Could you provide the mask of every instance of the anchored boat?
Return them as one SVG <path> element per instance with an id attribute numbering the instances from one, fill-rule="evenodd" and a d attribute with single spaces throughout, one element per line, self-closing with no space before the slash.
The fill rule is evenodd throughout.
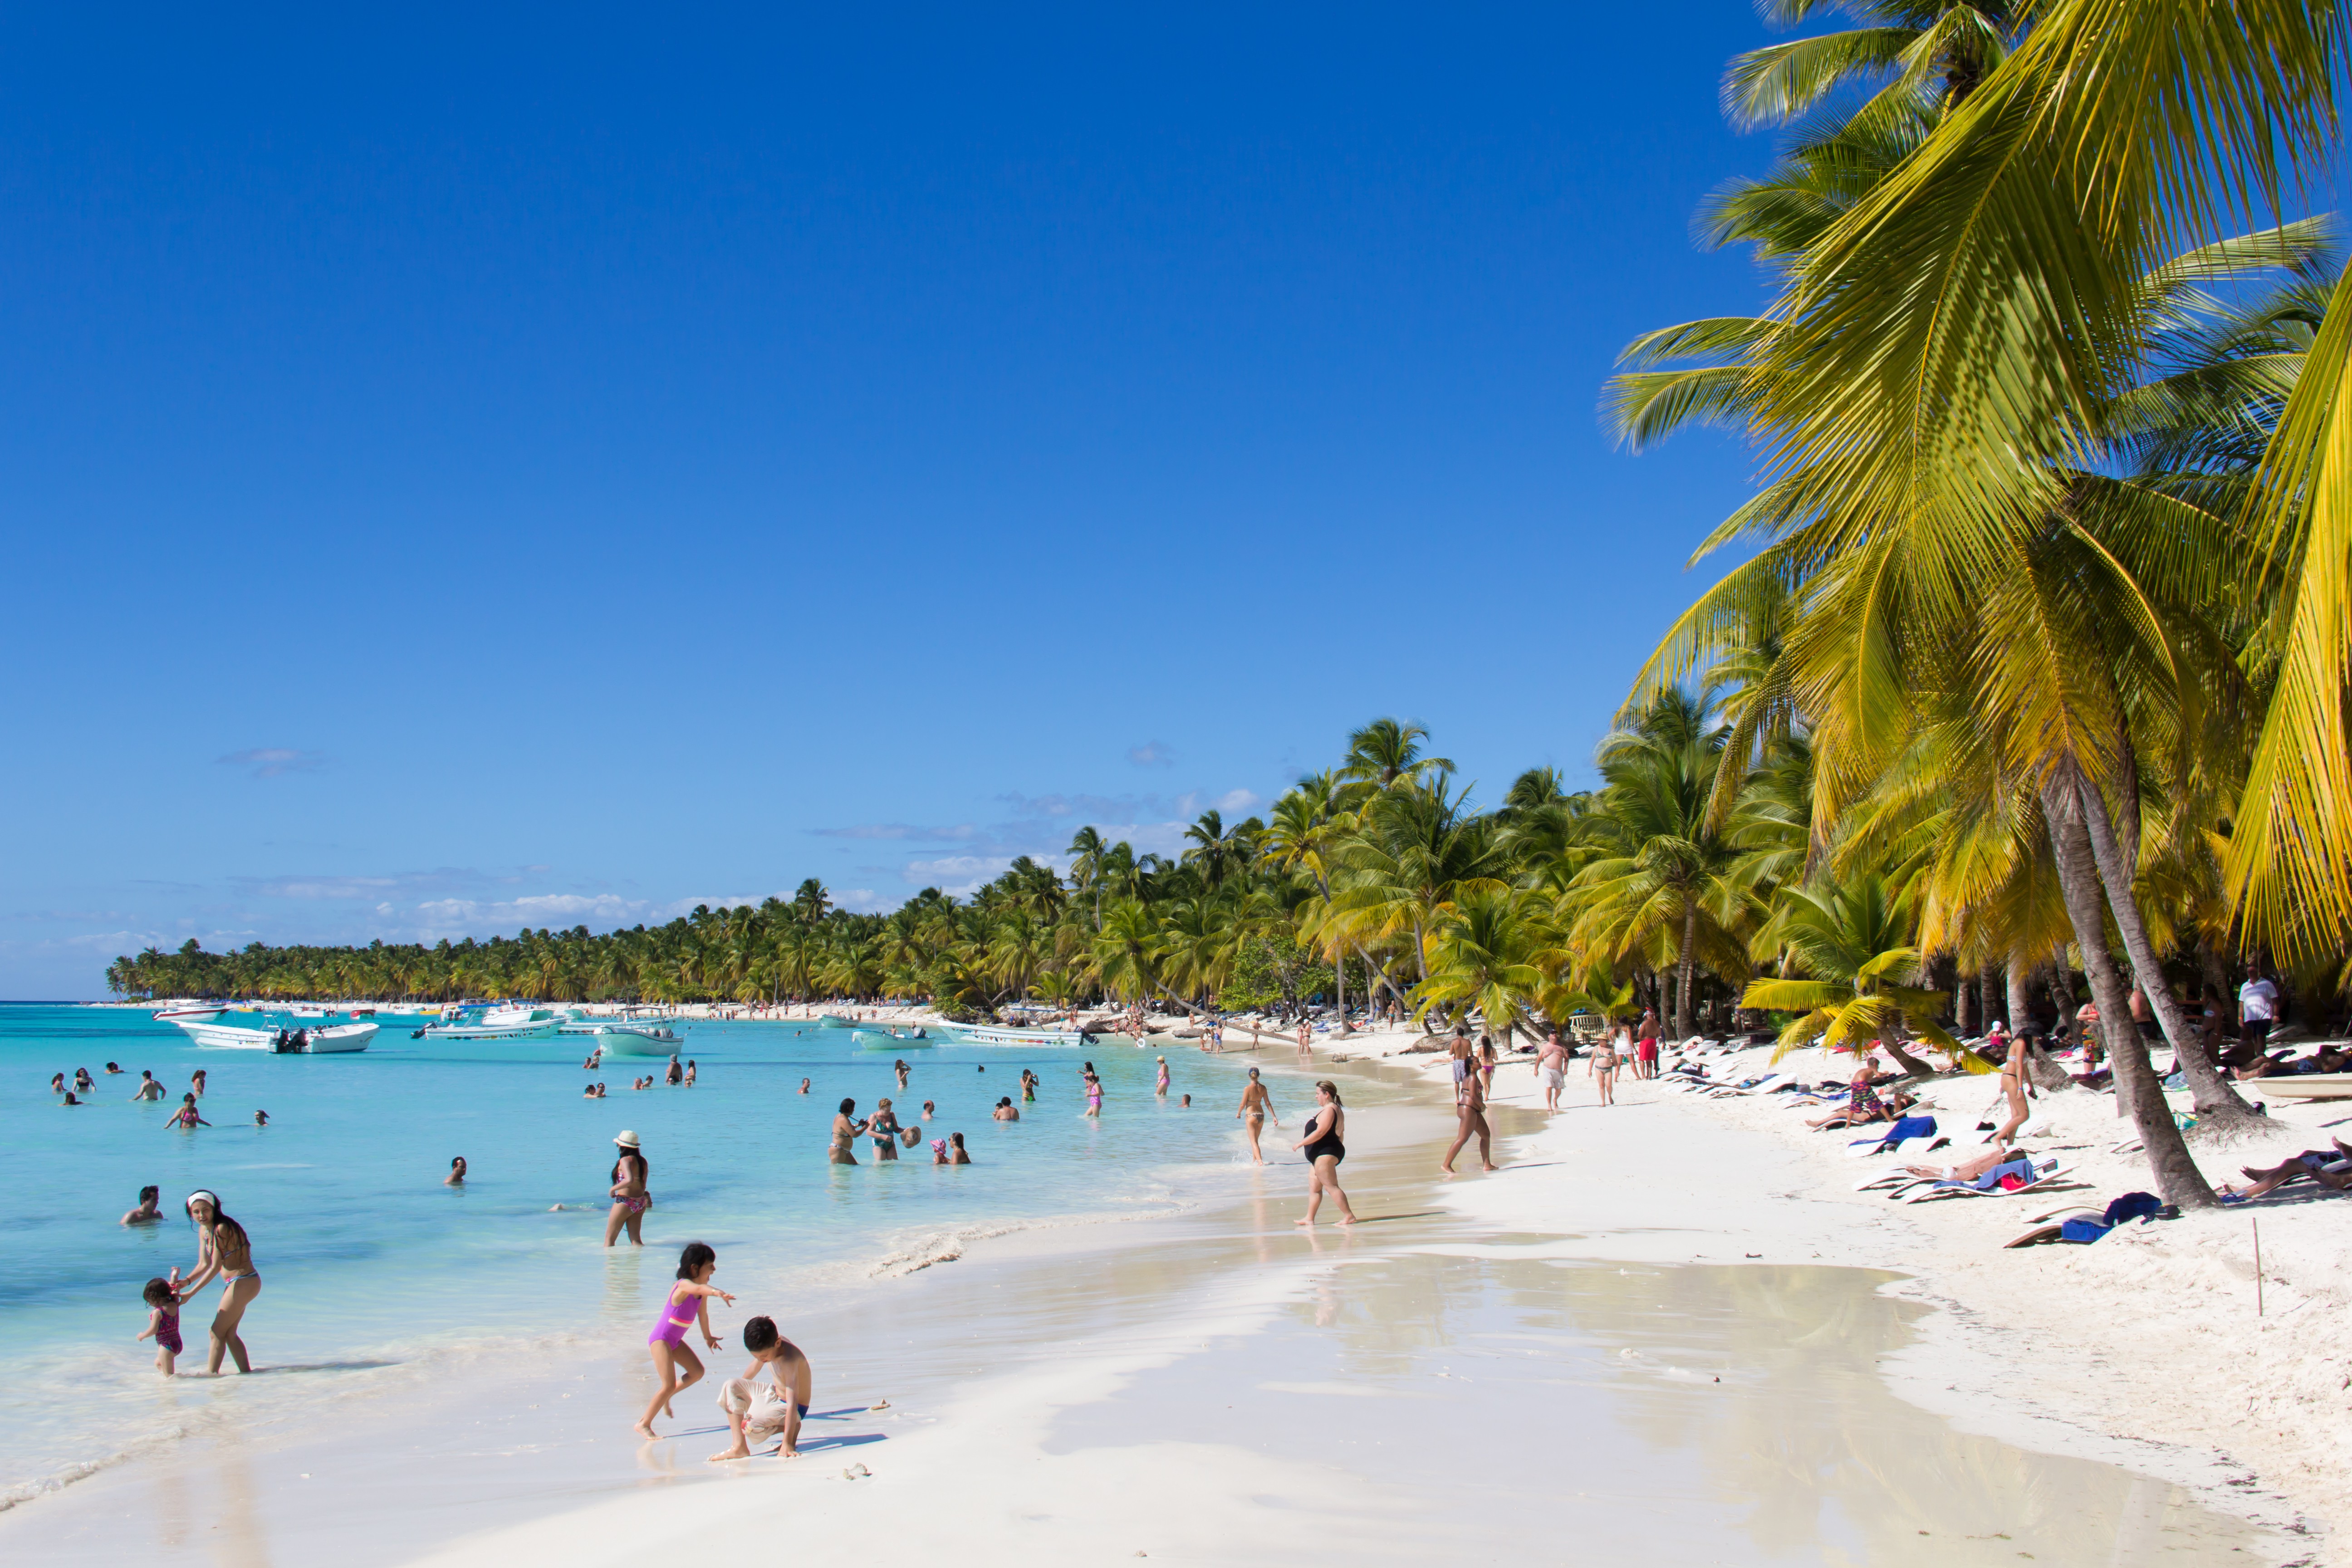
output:
<path id="1" fill-rule="evenodd" d="M 684 1038 L 666 1025 L 626 1021 L 597 1025 L 590 1033 L 596 1047 L 608 1056 L 654 1057 L 666 1058 L 682 1051 L 685 1044 Z"/>
<path id="2" fill-rule="evenodd" d="M 196 1046 L 213 1048 L 257 1049 L 280 1054 L 347 1054 L 364 1051 L 379 1030 L 373 1023 L 330 1026 L 315 1028 L 252 1028 L 205 1022 L 183 1020 L 177 1024 Z"/>

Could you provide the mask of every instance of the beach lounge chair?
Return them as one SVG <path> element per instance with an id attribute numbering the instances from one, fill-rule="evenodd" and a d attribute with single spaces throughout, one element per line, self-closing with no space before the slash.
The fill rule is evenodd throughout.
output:
<path id="1" fill-rule="evenodd" d="M 1938 1181 L 1927 1184 L 1926 1189 L 1904 1194 L 1900 1200 L 1907 1205 L 1952 1198 L 2003 1197 L 2044 1187 L 2066 1175 L 2069 1168 L 2054 1159 L 2044 1162 L 2019 1161 L 1996 1166 L 1973 1182 Z M 2014 1189 L 2002 1186 L 2002 1177 L 2020 1174 L 2025 1179 Z"/>
<path id="2" fill-rule="evenodd" d="M 1857 1157 L 1874 1155 L 1892 1150 L 1901 1152 L 1915 1147 L 1925 1147 L 1933 1142 L 1937 1131 L 1937 1122 L 1932 1116 L 1906 1116 L 1887 1126 L 1882 1135 L 1854 1141 L 1848 1145 L 1847 1154 Z"/>

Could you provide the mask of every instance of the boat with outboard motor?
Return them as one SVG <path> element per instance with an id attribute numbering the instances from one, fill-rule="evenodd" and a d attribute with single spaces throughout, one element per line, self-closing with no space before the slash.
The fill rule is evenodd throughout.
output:
<path id="1" fill-rule="evenodd" d="M 178 1025 L 196 1046 L 211 1048 L 257 1049 L 279 1054 L 348 1054 L 364 1051 L 379 1029 L 373 1022 L 288 1029 L 283 1027 L 252 1028 L 198 1021 L 181 1021 Z"/>

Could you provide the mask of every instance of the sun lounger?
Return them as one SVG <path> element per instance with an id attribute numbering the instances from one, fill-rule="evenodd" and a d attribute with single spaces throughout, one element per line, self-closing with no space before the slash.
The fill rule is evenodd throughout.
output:
<path id="1" fill-rule="evenodd" d="M 2066 1175 L 2069 1168 L 2054 1160 L 2045 1165 L 2032 1165 L 2032 1177 L 2014 1189 L 2004 1188 L 1998 1184 L 2004 1168 L 1998 1166 L 1976 1182 L 1937 1181 L 1925 1190 L 1903 1195 L 1901 1202 L 1911 1204 L 1953 1198 L 2003 1197 L 2044 1187 Z"/>

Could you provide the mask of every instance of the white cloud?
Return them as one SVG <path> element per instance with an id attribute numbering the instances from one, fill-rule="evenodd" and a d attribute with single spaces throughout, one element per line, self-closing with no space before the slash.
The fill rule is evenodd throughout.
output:
<path id="1" fill-rule="evenodd" d="M 1173 765 L 1176 760 L 1175 749 L 1164 741 L 1153 740 L 1128 751 L 1128 758 L 1132 764 L 1142 767 L 1169 767 Z"/>
<path id="2" fill-rule="evenodd" d="M 322 753 L 287 748 L 257 748 L 226 754 L 215 759 L 217 764 L 248 768 L 255 778 L 274 778 L 292 773 L 314 771 L 324 765 L 326 759 Z"/>

